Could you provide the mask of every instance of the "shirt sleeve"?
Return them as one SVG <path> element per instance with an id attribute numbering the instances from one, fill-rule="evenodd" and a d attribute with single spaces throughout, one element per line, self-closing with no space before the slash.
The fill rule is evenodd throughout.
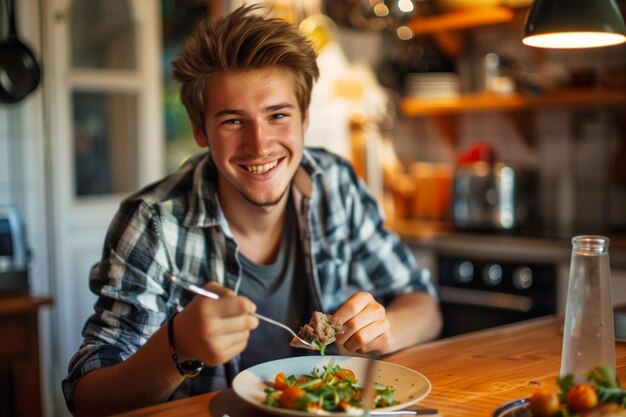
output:
<path id="1" fill-rule="evenodd" d="M 353 254 L 353 261 L 351 269 L 351 279 L 359 283 L 363 286 L 370 287 L 373 294 L 378 299 L 385 300 L 397 295 L 417 291 L 424 291 L 431 295 L 434 299 L 439 300 L 431 278 L 430 269 L 418 266 L 411 250 L 400 238 L 396 233 L 386 228 L 384 224 L 384 218 L 380 207 L 366 187 L 364 183 L 357 178 L 353 176 L 354 186 L 351 190 L 351 197 L 346 199 L 351 226 L 350 231 L 350 243 Z"/>
<path id="2" fill-rule="evenodd" d="M 160 265 L 166 255 L 159 234 L 158 223 L 148 206 L 140 202 L 124 202 L 120 208 L 107 233 L 102 260 L 91 269 L 89 289 L 99 297 L 94 306 L 95 312 L 87 321 L 82 332 L 84 339 L 78 351 L 72 358 L 68 366 L 68 375 L 62 383 L 63 392 L 69 410 L 74 411 L 73 394 L 75 385 L 82 376 L 96 369 L 113 365 L 125 360 L 138 350 L 163 323 L 169 312 L 169 286 L 163 283 L 164 268 Z"/>
<path id="3" fill-rule="evenodd" d="M 321 174 L 316 176 L 319 187 L 313 203 L 312 236 L 316 263 L 324 306 L 330 310 L 337 308 L 354 291 L 368 291 L 381 302 L 385 304 L 397 295 L 417 291 L 427 292 L 438 302 L 438 297 L 428 269 L 418 265 L 410 249 L 395 232 L 385 227 L 382 210 L 364 183 L 356 174 L 349 162 L 338 156 L 325 153 L 319 157 Z"/>

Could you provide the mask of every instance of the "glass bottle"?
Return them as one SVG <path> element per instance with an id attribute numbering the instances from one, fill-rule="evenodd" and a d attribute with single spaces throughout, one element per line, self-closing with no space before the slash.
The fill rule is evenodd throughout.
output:
<path id="1" fill-rule="evenodd" d="M 577 383 L 586 382 L 586 374 L 595 367 L 601 365 L 608 366 L 615 376 L 615 340 L 614 335 L 609 256 L 609 239 L 602 236 L 577 236 L 572 239 L 572 250 L 564 326 L 561 366 L 560 375 L 573 374 Z"/>

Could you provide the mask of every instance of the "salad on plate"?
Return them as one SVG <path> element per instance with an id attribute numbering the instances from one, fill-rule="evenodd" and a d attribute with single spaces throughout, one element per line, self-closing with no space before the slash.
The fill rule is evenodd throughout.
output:
<path id="1" fill-rule="evenodd" d="M 305 411 L 314 414 L 323 414 L 327 412 L 360 412 L 363 407 L 362 403 L 363 397 L 363 387 L 350 369 L 342 368 L 332 358 L 329 363 L 321 368 L 314 367 L 309 374 L 286 376 L 282 371 L 277 374 L 273 385 L 265 389 L 265 405 L 293 410 Z M 394 399 L 394 388 L 377 383 L 374 387 L 372 406 L 374 408 L 388 407 L 400 403 Z"/>

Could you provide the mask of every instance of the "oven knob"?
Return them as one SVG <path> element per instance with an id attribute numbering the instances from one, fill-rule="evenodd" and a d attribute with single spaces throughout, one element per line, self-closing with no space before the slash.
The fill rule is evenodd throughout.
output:
<path id="1" fill-rule="evenodd" d="M 497 264 L 488 264 L 483 271 L 483 282 L 488 286 L 495 286 L 501 283 L 503 278 L 503 274 L 502 267 Z"/>
<path id="2" fill-rule="evenodd" d="M 528 289 L 532 286 L 533 282 L 533 274 L 531 268 L 526 266 L 522 266 L 517 268 L 514 272 L 512 278 L 514 287 L 519 290 L 523 290 Z"/>
<path id="3" fill-rule="evenodd" d="M 473 279 L 474 275 L 474 267 L 472 263 L 468 261 L 463 261 L 456 264 L 454 274 L 457 281 L 464 284 L 469 283 Z"/>

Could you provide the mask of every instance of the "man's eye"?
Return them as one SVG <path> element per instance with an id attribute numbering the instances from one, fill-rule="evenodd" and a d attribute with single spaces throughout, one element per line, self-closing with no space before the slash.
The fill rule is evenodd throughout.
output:
<path id="1" fill-rule="evenodd" d="M 280 119 L 285 118 L 289 116 L 288 114 L 280 113 L 276 114 L 274 114 L 272 115 L 272 119 Z"/>
<path id="2" fill-rule="evenodd" d="M 242 124 L 242 121 L 238 119 L 229 119 L 223 121 L 222 124 L 229 125 L 238 125 Z"/>

